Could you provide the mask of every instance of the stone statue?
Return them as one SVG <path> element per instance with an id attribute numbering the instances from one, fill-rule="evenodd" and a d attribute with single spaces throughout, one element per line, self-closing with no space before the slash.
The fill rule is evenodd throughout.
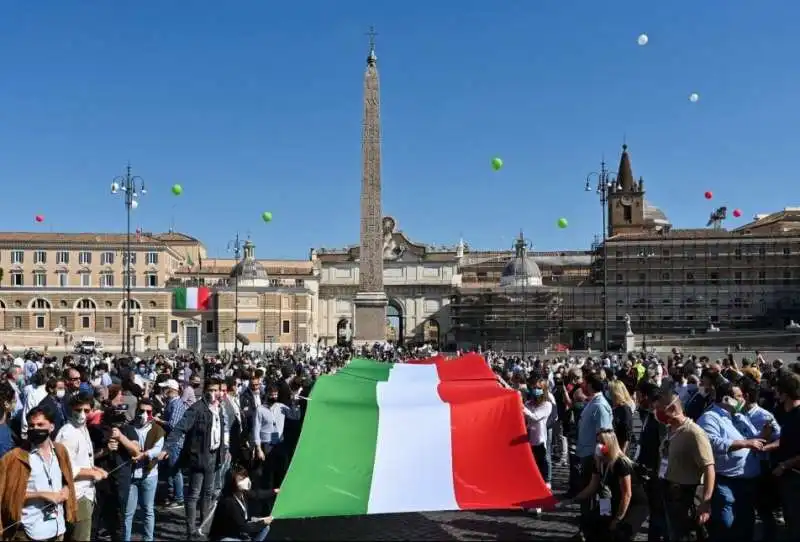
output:
<path id="1" fill-rule="evenodd" d="M 383 236 L 383 259 L 396 260 L 400 258 L 405 251 L 405 247 L 402 246 L 395 241 L 394 236 L 396 229 L 396 221 L 391 217 L 384 217 L 382 222 Z"/>
<path id="2" fill-rule="evenodd" d="M 626 313 L 624 317 L 624 319 L 626 327 L 626 335 L 628 335 L 633 334 L 631 326 L 631 319 L 630 315 Z"/>

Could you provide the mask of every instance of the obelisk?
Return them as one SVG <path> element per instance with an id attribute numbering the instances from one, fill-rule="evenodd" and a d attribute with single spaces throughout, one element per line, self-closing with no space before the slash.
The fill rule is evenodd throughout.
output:
<path id="1" fill-rule="evenodd" d="M 371 29 L 370 34 L 370 48 L 364 80 L 364 107 L 362 133 L 362 160 L 360 241 L 359 262 L 359 288 L 355 298 L 354 341 L 360 344 L 386 341 L 386 309 L 388 302 L 383 283 L 383 245 L 382 222 L 381 181 L 381 145 L 379 81 L 374 39 L 375 33 Z"/>

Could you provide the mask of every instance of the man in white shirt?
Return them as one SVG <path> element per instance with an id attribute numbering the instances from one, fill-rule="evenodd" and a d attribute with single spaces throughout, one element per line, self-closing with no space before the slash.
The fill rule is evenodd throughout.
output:
<path id="1" fill-rule="evenodd" d="M 67 423 L 60 429 L 54 441 L 61 444 L 67 449 L 75 483 L 76 498 L 78 506 L 76 520 L 72 525 L 72 531 L 70 539 L 76 541 L 91 541 L 91 530 L 95 496 L 95 482 L 107 478 L 107 473 L 103 470 L 94 466 L 93 446 L 86 425 L 87 416 L 91 412 L 92 398 L 89 394 L 79 393 L 72 396 L 69 405 L 70 416 Z"/>

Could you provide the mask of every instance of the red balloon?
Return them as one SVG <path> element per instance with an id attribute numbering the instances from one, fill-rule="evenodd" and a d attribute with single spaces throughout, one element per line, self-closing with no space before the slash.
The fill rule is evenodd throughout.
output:
<path id="1" fill-rule="evenodd" d="M 735 209 L 733 212 L 733 216 L 736 218 L 737 218 L 741 217 L 742 213 L 743 212 L 739 209 Z"/>
<path id="2" fill-rule="evenodd" d="M 713 195 L 714 194 L 710 191 L 706 191 L 704 195 L 705 199 L 712 199 Z"/>
<path id="3" fill-rule="evenodd" d="M 42 215 L 36 215 L 35 217 L 35 221 L 40 223 L 44 221 L 44 216 Z"/>

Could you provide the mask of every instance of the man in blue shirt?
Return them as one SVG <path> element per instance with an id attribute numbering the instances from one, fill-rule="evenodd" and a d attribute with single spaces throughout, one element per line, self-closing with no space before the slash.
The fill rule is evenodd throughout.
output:
<path id="1" fill-rule="evenodd" d="M 593 474 L 593 464 L 597 441 L 597 436 L 601 431 L 612 428 L 612 409 L 603 394 L 603 382 L 598 373 L 584 370 L 582 388 L 588 399 L 578 421 L 576 454 L 580 462 L 581 484 L 581 489 L 586 488 L 591 481 Z M 581 501 L 581 516 L 580 521 L 581 529 L 585 534 L 592 520 L 593 508 L 596 502 L 592 499 Z"/>
<path id="2" fill-rule="evenodd" d="M 752 540 L 755 520 L 754 503 L 757 479 L 760 471 L 759 462 L 750 458 L 751 453 L 759 452 L 764 449 L 765 440 L 758 438 L 751 438 L 758 433 L 747 418 L 738 413 L 744 408 L 744 400 L 736 400 L 735 396 L 741 393 L 729 382 L 718 379 L 714 388 L 714 403 L 700 417 L 697 423 L 708 435 L 715 461 L 716 481 L 712 503 L 710 530 L 711 539 L 716 541 L 745 540 Z"/>

